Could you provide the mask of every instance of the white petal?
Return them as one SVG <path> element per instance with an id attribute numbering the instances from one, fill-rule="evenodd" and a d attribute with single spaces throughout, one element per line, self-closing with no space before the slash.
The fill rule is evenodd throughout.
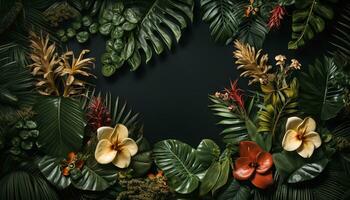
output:
<path id="1" fill-rule="evenodd" d="M 287 119 L 286 126 L 286 131 L 289 130 L 293 130 L 297 131 L 298 126 L 301 124 L 303 120 L 301 118 L 297 117 L 291 117 Z"/>
<path id="2" fill-rule="evenodd" d="M 108 139 L 103 139 L 98 142 L 98 143 L 95 150 L 95 158 L 97 162 L 101 164 L 105 164 L 109 163 L 113 161 L 117 154 L 117 150 L 116 152 L 113 148 L 112 142 L 111 144 Z"/>
<path id="3" fill-rule="evenodd" d="M 304 141 L 302 145 L 297 149 L 297 153 L 304 158 L 310 158 L 312 155 L 315 147 L 313 143 L 312 142 Z"/>
<path id="4" fill-rule="evenodd" d="M 122 124 L 117 124 L 114 129 L 111 138 L 110 138 L 112 143 L 114 144 L 118 144 L 124 139 L 128 137 L 128 131 L 127 127 Z"/>
<path id="5" fill-rule="evenodd" d="M 302 139 L 301 141 L 298 137 L 298 133 L 296 131 L 292 130 L 288 130 L 285 134 L 283 139 L 282 142 L 282 147 L 287 151 L 293 151 L 299 148 L 302 143 Z"/>
<path id="6" fill-rule="evenodd" d="M 97 129 L 97 136 L 98 140 L 105 139 L 109 139 L 113 132 L 113 128 L 112 127 L 104 126 Z"/>
<path id="7" fill-rule="evenodd" d="M 112 161 L 114 165 L 120 168 L 125 168 L 129 166 L 129 164 L 130 166 L 131 156 L 128 150 L 126 149 L 121 149 L 123 150 L 119 151 L 115 159 Z"/>
<path id="8" fill-rule="evenodd" d="M 137 153 L 138 149 L 138 147 L 136 143 L 133 139 L 129 138 L 125 138 L 121 143 L 120 145 L 123 150 L 124 148 L 128 150 L 131 156 L 133 156 Z"/>
<path id="9" fill-rule="evenodd" d="M 316 122 L 310 117 L 308 117 L 304 119 L 302 123 L 298 126 L 298 130 L 300 133 L 304 133 L 305 134 L 309 132 L 315 131 L 316 127 Z"/>
<path id="10" fill-rule="evenodd" d="M 304 137 L 304 141 L 310 142 L 314 144 L 315 148 L 317 148 L 321 146 L 322 141 L 318 133 L 316 132 L 309 132 L 305 134 Z"/>

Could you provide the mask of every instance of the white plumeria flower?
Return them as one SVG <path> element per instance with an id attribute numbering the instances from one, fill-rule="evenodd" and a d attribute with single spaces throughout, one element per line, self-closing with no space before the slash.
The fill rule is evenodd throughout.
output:
<path id="1" fill-rule="evenodd" d="M 97 137 L 99 141 L 96 147 L 95 152 L 95 158 L 99 164 L 107 164 L 112 162 L 114 165 L 120 168 L 125 168 L 130 165 L 131 157 L 135 155 L 138 151 L 138 147 L 136 143 L 132 138 L 128 138 L 128 130 L 125 126 L 121 124 L 117 124 L 114 128 L 106 126 L 98 128 L 97 133 Z"/>
<path id="2" fill-rule="evenodd" d="M 321 139 L 318 133 L 315 132 L 316 128 L 316 122 L 312 118 L 308 117 L 303 120 L 297 117 L 291 117 L 287 119 L 286 128 L 286 132 L 283 139 L 282 143 L 282 147 L 287 151 L 295 151 L 304 158 L 308 158 L 311 157 L 315 149 L 321 146 Z"/>

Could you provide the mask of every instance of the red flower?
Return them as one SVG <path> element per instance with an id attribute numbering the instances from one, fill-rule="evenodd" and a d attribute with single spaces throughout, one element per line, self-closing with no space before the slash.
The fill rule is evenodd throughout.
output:
<path id="1" fill-rule="evenodd" d="M 273 184 L 273 178 L 271 169 L 273 165 L 273 160 L 271 154 L 262 150 L 255 142 L 247 141 L 242 141 L 239 145 L 239 149 L 240 157 L 235 161 L 233 175 L 237 180 L 250 180 L 253 185 L 261 189 L 264 189 Z"/>
<path id="2" fill-rule="evenodd" d="M 111 122 L 111 118 L 110 113 L 104 104 L 101 98 L 102 97 L 93 97 L 92 101 L 91 102 L 88 107 L 87 117 L 88 123 L 88 124 L 93 132 L 97 132 L 95 131 L 100 127 L 105 126 L 109 126 Z"/>
<path id="3" fill-rule="evenodd" d="M 240 107 L 244 109 L 244 103 L 241 92 L 242 90 L 237 87 L 237 84 L 238 80 L 235 80 L 233 83 L 231 80 L 230 84 L 230 88 L 225 88 L 225 90 L 228 94 L 228 97 L 232 100 L 236 102 Z"/>
<path id="4" fill-rule="evenodd" d="M 283 18 L 286 13 L 286 12 L 285 8 L 279 5 L 278 5 L 271 11 L 271 15 L 269 20 L 268 25 L 270 29 L 277 28 L 279 28 L 281 24 L 281 22 Z"/>
<path id="5" fill-rule="evenodd" d="M 84 164 L 84 162 L 83 160 L 78 158 L 78 156 L 75 152 L 71 152 L 67 154 L 67 159 L 63 160 L 61 166 L 62 164 L 62 170 L 61 170 L 63 175 L 65 176 L 69 176 L 72 169 L 76 168 L 80 170 L 81 170 Z"/>

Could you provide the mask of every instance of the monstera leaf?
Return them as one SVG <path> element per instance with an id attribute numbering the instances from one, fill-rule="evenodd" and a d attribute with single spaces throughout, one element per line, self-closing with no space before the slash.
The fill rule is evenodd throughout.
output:
<path id="1" fill-rule="evenodd" d="M 288 47 L 290 49 L 297 49 L 300 47 L 304 46 L 307 41 L 313 39 L 315 35 L 321 32 L 325 29 L 325 24 L 326 24 L 325 20 L 329 20 L 333 18 L 334 13 L 330 3 L 336 2 L 338 0 L 296 0 L 295 3 L 296 10 L 293 13 L 292 36 L 292 40 L 289 42 Z"/>
<path id="2" fill-rule="evenodd" d="M 56 192 L 44 179 L 39 176 L 30 174 L 30 173 L 23 171 L 15 171 L 3 177 L 0 181 L 0 199 L 8 200 L 11 199 L 15 199 L 38 200 L 44 200 L 48 199 L 53 200 L 59 199 L 59 198 Z"/>
<path id="3" fill-rule="evenodd" d="M 322 120 L 327 120 L 335 117 L 340 110 L 343 106 L 343 89 L 334 82 L 336 71 L 337 73 L 337 68 L 332 59 L 325 57 L 322 62 L 317 59 L 313 64 L 308 67 L 308 72 L 301 73 L 300 80 L 300 85 L 303 85 L 300 89 L 300 105 L 306 113 L 318 117 Z"/>
<path id="4" fill-rule="evenodd" d="M 38 121 L 40 134 L 38 140 L 40 148 L 42 148 L 44 152 L 50 155 L 65 157 L 69 152 L 78 150 L 81 148 L 84 131 L 84 128 L 86 124 L 84 117 L 84 113 L 79 102 L 69 98 L 57 97 L 47 97 L 41 97 L 38 102 L 34 109 L 38 114 L 36 118 L 37 123 Z"/>
<path id="5" fill-rule="evenodd" d="M 224 0 L 201 0 L 200 3 L 203 14 L 202 18 L 206 23 L 210 24 L 210 29 L 211 35 L 215 42 L 219 42 L 228 44 L 232 41 L 236 34 L 238 30 L 238 28 L 244 17 L 244 8 L 247 4 L 247 1 L 239 0 L 240 1 Z"/>
<path id="6" fill-rule="evenodd" d="M 202 161 L 199 161 L 196 157 L 197 150 L 194 149 L 189 145 L 176 140 L 165 140 L 159 142 L 155 144 L 153 151 L 153 155 L 155 160 L 156 165 L 164 172 L 165 176 L 169 179 L 169 183 L 172 188 L 177 192 L 183 194 L 187 194 L 192 192 L 199 186 L 200 180 L 207 169 L 207 168 L 203 166 Z"/>
<path id="7" fill-rule="evenodd" d="M 117 168 L 113 166 L 103 166 L 94 161 L 87 162 L 83 167 L 81 171 L 81 174 L 76 177 L 68 176 L 63 176 L 61 168 L 61 163 L 63 159 L 49 156 L 45 156 L 39 161 L 38 166 L 43 175 L 55 186 L 60 189 L 66 188 L 72 184 L 76 188 L 81 190 L 94 191 L 102 191 L 106 189 L 115 183 L 117 179 Z"/>

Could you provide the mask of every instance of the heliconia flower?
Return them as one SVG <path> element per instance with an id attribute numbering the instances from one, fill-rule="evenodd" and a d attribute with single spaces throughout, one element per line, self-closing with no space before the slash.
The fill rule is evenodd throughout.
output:
<path id="1" fill-rule="evenodd" d="M 282 147 L 287 151 L 295 151 L 304 158 L 308 158 L 311 157 L 315 149 L 321 146 L 322 141 L 318 133 L 315 132 L 316 126 L 316 122 L 312 118 L 308 117 L 303 120 L 297 117 L 291 117 L 287 119 L 286 128 L 286 132 L 283 139 L 282 143 Z"/>
<path id="2" fill-rule="evenodd" d="M 89 127 L 90 127 L 92 132 L 96 132 L 96 130 L 100 127 L 105 126 L 109 126 L 111 122 L 111 118 L 110 113 L 106 106 L 105 106 L 101 97 L 93 97 L 93 98 L 88 107 L 87 115 L 87 119 Z"/>
<path id="3" fill-rule="evenodd" d="M 231 80 L 230 87 L 231 88 L 225 88 L 226 93 L 228 93 L 228 97 L 232 100 L 236 102 L 238 105 L 240 107 L 244 109 L 244 102 L 242 96 L 242 90 L 238 88 L 237 84 L 238 80 L 235 80 L 233 83 Z"/>
<path id="4" fill-rule="evenodd" d="M 114 165 L 120 168 L 125 168 L 129 166 L 131 161 L 131 157 L 135 155 L 138 151 L 138 147 L 136 143 L 132 138 L 128 138 L 128 130 L 125 126 L 121 124 L 117 124 L 114 128 L 105 126 L 101 127 L 97 130 L 97 138 L 99 141 L 96 147 L 95 152 L 95 158 L 98 163 L 103 164 L 107 164 L 112 162 Z"/>
<path id="5" fill-rule="evenodd" d="M 270 153 L 263 151 L 263 149 L 254 142 L 250 141 L 242 141 L 239 145 L 239 153 L 240 157 L 236 160 L 234 165 L 233 176 L 238 180 L 250 180 L 252 184 L 258 188 L 262 189 L 266 189 L 268 187 L 273 184 L 273 177 L 271 169 L 273 165 L 273 161 L 272 156 Z"/>
<path id="6" fill-rule="evenodd" d="M 70 171 L 74 169 L 78 169 L 81 170 L 84 164 L 84 160 L 80 159 L 79 159 L 78 155 L 74 152 L 69 152 L 67 156 L 67 159 L 63 160 L 61 166 L 62 166 L 62 170 L 61 170 L 63 175 L 65 176 L 69 176 L 70 175 Z"/>
<path id="7" fill-rule="evenodd" d="M 271 29 L 275 28 L 279 28 L 281 24 L 281 22 L 283 18 L 286 13 L 285 7 L 278 5 L 271 11 L 271 15 L 270 18 L 268 22 L 268 27 Z"/>

